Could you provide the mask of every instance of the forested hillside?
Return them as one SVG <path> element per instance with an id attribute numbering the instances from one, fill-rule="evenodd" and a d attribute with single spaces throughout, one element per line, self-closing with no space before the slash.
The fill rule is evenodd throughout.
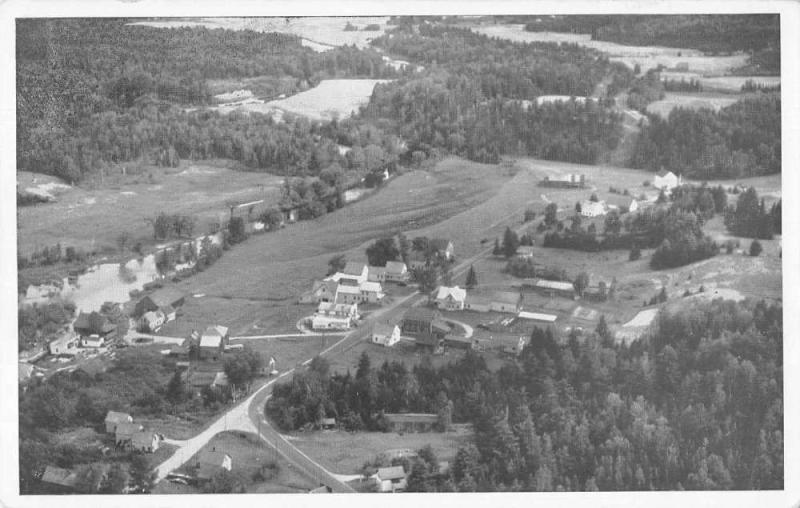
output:
<path id="1" fill-rule="evenodd" d="M 246 121 L 240 119 L 226 120 L 204 113 L 186 114 L 172 104 L 204 104 L 210 100 L 206 79 L 263 76 L 295 78 L 294 92 L 304 89 L 327 77 L 394 77 L 398 72 L 384 64 L 378 52 L 343 46 L 320 54 L 302 46 L 295 35 L 195 28 L 161 29 L 126 25 L 125 19 L 89 19 L 19 20 L 17 28 L 17 155 L 18 169 L 49 173 L 75 182 L 98 171 L 103 165 L 144 156 L 159 160 L 161 153 L 173 149 L 179 157 L 230 157 L 237 146 L 241 156 L 232 156 L 254 167 L 270 167 L 274 164 L 293 164 L 282 155 L 260 156 L 258 163 L 240 146 L 247 135 L 239 135 L 243 122 L 257 124 L 259 138 L 286 138 L 293 127 L 276 128 L 264 117 Z M 281 142 L 279 152 L 307 150 L 307 128 L 301 128 L 297 141 Z"/>
<path id="2" fill-rule="evenodd" d="M 442 426 L 449 421 L 473 423 L 476 432 L 474 443 L 460 448 L 447 474 L 417 461 L 411 464 L 408 491 L 472 491 L 519 490 L 534 491 L 732 489 L 781 489 L 783 485 L 782 307 L 760 303 L 717 300 L 663 315 L 650 339 L 629 347 L 614 346 L 607 327 L 600 325 L 594 335 L 581 342 L 571 337 L 562 346 L 551 333 L 536 330 L 519 361 L 510 361 L 497 371 L 490 371 L 481 357 L 470 352 L 461 360 L 437 369 L 425 362 L 411 369 L 398 362 L 375 366 L 363 355 L 355 375 L 329 375 L 326 360 L 316 359 L 306 373 L 296 374 L 290 383 L 276 386 L 267 408 L 282 428 L 294 429 L 325 416 L 333 416 L 349 429 L 382 429 L 382 412 L 421 411 L 439 413 Z"/>
<path id="3" fill-rule="evenodd" d="M 430 71 L 377 87 L 363 114 L 366 119 L 383 120 L 408 141 L 409 149 L 428 155 L 442 150 L 482 162 L 497 162 L 500 154 L 531 155 L 553 160 L 593 163 L 601 150 L 614 148 L 621 137 L 620 118 L 599 104 L 563 103 L 530 107 L 530 101 L 541 95 L 589 96 L 604 78 L 619 74 L 630 77 L 631 71 L 623 66 L 612 64 L 598 53 L 575 45 L 539 44 L 521 44 L 495 39 L 453 26 L 423 23 L 418 26 L 400 26 L 373 43 L 386 51 L 425 65 Z"/>
<path id="4" fill-rule="evenodd" d="M 528 31 L 552 31 L 586 33 L 591 34 L 593 39 L 631 45 L 653 45 L 696 49 L 711 53 L 726 53 L 738 51 L 754 52 L 759 54 L 758 62 L 762 64 L 762 71 L 780 72 L 780 20 L 778 15 L 770 14 L 726 15 L 695 15 L 588 15 L 541 17 L 539 21 L 524 19 Z M 769 57 L 763 54 L 769 52 Z"/>
<path id="5" fill-rule="evenodd" d="M 747 97 L 717 112 L 708 109 L 692 110 L 679 108 L 672 111 L 666 120 L 651 114 L 649 125 L 643 127 L 637 142 L 631 163 L 633 167 L 657 170 L 663 167 L 693 178 L 736 178 L 777 173 L 781 171 L 781 102 L 779 93 L 769 92 Z"/>

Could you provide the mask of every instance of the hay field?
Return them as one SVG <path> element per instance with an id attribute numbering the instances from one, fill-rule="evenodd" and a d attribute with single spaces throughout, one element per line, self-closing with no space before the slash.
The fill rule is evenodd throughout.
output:
<path id="1" fill-rule="evenodd" d="M 153 244 L 152 227 L 145 220 L 156 216 L 159 212 L 187 214 L 197 217 L 196 234 L 208 232 L 208 224 L 229 212 L 226 204 L 228 200 L 243 202 L 264 198 L 276 202 L 280 192 L 281 178 L 272 175 L 234 170 L 236 164 L 229 161 L 185 161 L 177 168 L 142 167 L 140 174 L 132 175 L 134 163 L 128 164 L 128 176 L 108 177 L 103 187 L 93 188 L 88 186 L 74 187 L 58 194 L 56 202 L 18 208 L 18 252 L 28 254 L 36 248 L 60 242 L 64 247 L 71 246 L 112 252 L 117 250 L 116 239 L 123 231 L 131 235 L 129 247 L 140 241 L 145 246 Z"/>
<path id="2" fill-rule="evenodd" d="M 695 110 L 704 109 L 709 109 L 717 111 L 734 103 L 738 100 L 740 96 L 709 93 L 704 92 L 694 93 L 672 92 L 667 92 L 664 99 L 650 103 L 647 107 L 647 112 L 658 115 L 665 119 L 673 109 L 682 108 Z"/>

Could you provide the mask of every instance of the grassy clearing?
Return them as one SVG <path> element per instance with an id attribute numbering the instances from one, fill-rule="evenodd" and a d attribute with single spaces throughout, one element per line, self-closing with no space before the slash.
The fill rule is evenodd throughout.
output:
<path id="1" fill-rule="evenodd" d="M 660 116 L 665 119 L 668 118 L 669 114 L 673 109 L 680 108 L 695 110 L 702 109 L 710 109 L 716 111 L 728 106 L 739 100 L 738 96 L 719 94 L 706 92 L 694 93 L 686 93 L 670 92 L 665 94 L 665 98 L 661 100 L 650 103 L 647 107 L 647 111 Z"/>
<path id="2" fill-rule="evenodd" d="M 417 450 L 430 444 L 439 460 L 452 461 L 459 446 L 467 444 L 471 436 L 471 431 L 467 425 L 455 425 L 453 431 L 445 433 L 434 432 L 426 433 L 408 433 L 404 434 L 375 432 L 365 432 L 349 433 L 345 431 L 320 431 L 292 434 L 289 438 L 294 445 L 330 471 L 340 474 L 358 474 L 365 462 L 388 450 L 397 449 L 408 449 Z"/>
<path id="3" fill-rule="evenodd" d="M 318 86 L 304 92 L 280 100 L 270 101 L 266 105 L 315 120 L 326 121 L 336 118 L 346 118 L 368 102 L 374 88 L 376 84 L 388 82 L 386 80 L 364 79 L 334 79 L 321 81 Z"/>
<path id="4" fill-rule="evenodd" d="M 326 357 L 331 366 L 333 372 L 345 373 L 349 368 L 353 374 L 357 366 L 360 355 L 365 352 L 369 355 L 372 365 L 380 365 L 385 361 L 399 361 L 404 363 L 409 369 L 421 362 L 425 357 L 429 357 L 433 366 L 440 366 L 458 359 L 464 354 L 460 351 L 449 351 L 444 355 L 431 355 L 419 349 L 410 341 L 402 341 L 390 348 L 372 344 L 366 341 L 362 341 L 342 353 Z"/>
<path id="5" fill-rule="evenodd" d="M 124 231 L 132 236 L 128 248 L 140 241 L 145 246 L 154 244 L 151 227 L 145 220 L 156 216 L 160 212 L 185 214 L 197 217 L 197 235 L 207 232 L 210 223 L 228 215 L 227 200 L 242 202 L 263 198 L 275 202 L 279 196 L 281 179 L 272 175 L 233 170 L 236 164 L 224 161 L 205 161 L 198 163 L 183 162 L 179 168 L 162 168 L 143 166 L 140 174 L 132 175 L 134 163 L 129 165 L 127 176 L 109 176 L 98 188 L 76 187 L 59 194 L 55 203 L 18 208 L 18 252 L 29 255 L 35 248 L 60 242 L 64 246 L 74 246 L 89 250 L 114 252 L 118 251 L 116 239 Z"/>
<path id="6" fill-rule="evenodd" d="M 699 80 L 704 90 L 727 93 L 740 93 L 742 87 L 748 80 L 764 86 L 775 86 L 780 85 L 782 79 L 778 76 L 712 76 L 708 73 L 697 69 L 692 68 L 690 72 L 663 72 L 661 76 L 664 79 L 680 81 L 682 79 L 686 81 L 693 79 Z"/>
<path id="7" fill-rule="evenodd" d="M 277 232 L 253 237 L 243 244 L 232 249 L 212 267 L 181 284 L 188 292 L 276 301 L 288 305 L 294 302 L 301 293 L 309 288 L 313 279 L 325 276 L 328 259 L 341 252 L 352 260 L 365 260 L 364 250 L 374 239 L 408 230 L 409 223 L 421 226 L 459 214 L 493 197 L 511 177 L 503 168 L 452 159 L 440 163 L 433 172 L 412 171 L 394 178 L 382 190 L 336 212 L 312 221 L 304 221 Z M 446 235 L 454 236 L 450 229 Z"/>
<path id="8" fill-rule="evenodd" d="M 209 442 L 198 454 L 214 449 L 218 451 L 223 451 L 231 456 L 232 468 L 232 473 L 240 479 L 245 486 L 247 493 L 289 493 L 306 492 L 316 486 L 297 472 L 272 449 L 259 440 L 254 433 L 238 432 L 223 432 L 213 437 Z M 160 494 L 177 494 L 197 493 L 201 491 L 195 487 L 186 486 L 164 481 L 159 484 L 153 493 Z M 275 463 L 274 473 L 267 473 L 268 479 L 258 479 L 257 475 L 263 466 Z M 194 464 L 194 456 L 178 472 L 188 472 L 190 464 Z"/>

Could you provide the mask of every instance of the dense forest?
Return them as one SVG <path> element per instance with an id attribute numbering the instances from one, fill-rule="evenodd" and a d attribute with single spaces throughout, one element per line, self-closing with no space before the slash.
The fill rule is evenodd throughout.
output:
<path id="1" fill-rule="evenodd" d="M 428 156 L 442 150 L 482 162 L 497 162 L 501 154 L 530 155 L 547 159 L 573 162 L 594 163 L 601 151 L 614 148 L 621 137 L 621 118 L 600 104 L 572 102 L 537 106 L 532 102 L 537 96 L 551 94 L 585 97 L 591 95 L 599 83 L 608 76 L 620 74 L 630 77 L 631 71 L 620 65 L 613 64 L 598 53 L 573 45 L 541 44 L 520 44 L 492 38 L 452 26 L 423 23 L 417 27 L 401 26 L 372 43 L 386 51 L 425 65 L 426 71 L 376 87 L 369 104 L 361 113 L 364 118 L 388 124 L 408 142 L 410 152 Z"/>
<path id="2" fill-rule="evenodd" d="M 225 157 L 237 159 L 254 168 L 287 167 L 302 174 L 305 170 L 301 159 L 314 153 L 329 151 L 323 142 L 319 147 L 310 141 L 307 124 L 277 127 L 265 117 L 223 119 L 210 113 L 187 113 L 175 105 L 204 104 L 211 100 L 206 79 L 263 76 L 293 78 L 295 84 L 288 92 L 297 92 L 316 84 L 321 79 L 339 77 L 392 78 L 399 73 L 383 62 L 379 52 L 343 46 L 320 54 L 302 46 L 299 39 L 292 35 L 198 28 L 160 29 L 127 25 L 124 19 L 97 19 L 19 20 L 17 28 L 17 153 L 18 169 L 49 173 L 75 182 L 109 164 L 145 156 L 157 163 L 174 165 L 179 158 Z M 257 140 L 260 146 L 250 149 L 251 140 Z"/>
<path id="3" fill-rule="evenodd" d="M 678 108 L 671 111 L 667 120 L 650 114 L 648 125 L 643 126 L 635 147 L 631 162 L 633 167 L 654 170 L 665 168 L 692 178 L 737 178 L 777 173 L 781 171 L 781 106 L 780 93 L 754 93 L 717 112 L 707 109 L 693 110 Z"/>
<path id="4" fill-rule="evenodd" d="M 326 361 L 319 358 L 289 383 L 277 386 L 267 409 L 283 429 L 294 429 L 327 416 L 337 417 L 347 428 L 381 429 L 381 412 L 422 411 L 437 413 L 442 426 L 452 423 L 473 423 L 475 441 L 459 449 L 448 473 L 439 473 L 438 466 L 410 475 L 410 491 L 473 491 L 522 490 L 536 491 L 731 489 L 779 489 L 783 487 L 782 307 L 763 303 L 715 300 L 661 315 L 649 339 L 627 347 L 615 344 L 603 320 L 593 335 L 580 339 L 574 335 L 561 342 L 548 331 L 536 330 L 519 360 L 510 360 L 499 370 L 491 371 L 479 355 L 469 352 L 461 359 L 437 369 L 425 361 L 410 369 L 400 362 L 372 366 L 367 355 L 362 356 L 356 373 L 330 374 Z"/>
<path id="5" fill-rule="evenodd" d="M 770 14 L 723 15 L 694 15 L 587 15 L 542 17 L 537 20 L 515 19 L 526 24 L 526 30 L 571 32 L 591 34 L 593 39 L 631 45 L 662 46 L 695 49 L 710 53 L 727 53 L 743 51 L 760 54 L 754 63 L 758 63 L 761 71 L 780 73 L 780 15 Z"/>

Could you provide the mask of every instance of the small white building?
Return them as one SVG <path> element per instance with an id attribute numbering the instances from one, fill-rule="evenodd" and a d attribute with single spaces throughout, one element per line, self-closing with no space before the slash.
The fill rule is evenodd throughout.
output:
<path id="1" fill-rule="evenodd" d="M 534 254 L 534 246 L 519 246 L 516 253 L 516 256 L 523 259 L 529 259 L 533 258 Z"/>
<path id="2" fill-rule="evenodd" d="M 140 330 L 153 332 L 159 329 L 166 321 L 166 314 L 161 310 L 159 309 L 154 311 L 149 311 L 143 314 L 140 320 L 139 326 Z"/>
<path id="3" fill-rule="evenodd" d="M 400 329 L 398 325 L 382 324 L 377 324 L 372 331 L 371 337 L 372 343 L 381 345 L 387 347 L 391 347 L 400 341 Z"/>
<path id="4" fill-rule="evenodd" d="M 379 492 L 396 492 L 405 490 L 407 485 L 406 476 L 403 466 L 393 466 L 378 469 L 375 477 L 377 481 Z"/>
<path id="5" fill-rule="evenodd" d="M 668 192 L 674 188 L 682 185 L 682 176 L 677 176 L 672 172 L 663 169 L 656 173 L 653 179 L 653 186 L 654 188 Z"/>
<path id="6" fill-rule="evenodd" d="M 157 434 L 152 431 L 138 431 L 132 435 L 130 442 L 130 446 L 132 450 L 152 453 L 158 450 L 160 440 Z"/>
<path id="7" fill-rule="evenodd" d="M 441 310 L 448 310 L 452 311 L 459 310 L 463 310 L 466 298 L 466 290 L 454 285 L 454 287 L 440 286 L 433 295 L 433 299 L 437 307 Z"/>
<path id="8" fill-rule="evenodd" d="M 627 208 L 628 212 L 631 213 L 635 212 L 639 209 L 639 205 L 638 201 L 634 198 L 632 198 Z"/>
<path id="9" fill-rule="evenodd" d="M 65 334 L 49 343 L 49 351 L 52 356 L 61 355 L 74 356 L 77 352 L 77 348 L 79 341 L 78 336 L 70 333 L 65 333 Z"/>
<path id="10" fill-rule="evenodd" d="M 523 311 L 518 313 L 518 318 L 521 319 L 529 320 L 546 323 L 552 323 L 556 321 L 557 317 L 556 315 Z"/>
<path id="11" fill-rule="evenodd" d="M 581 215 L 588 218 L 600 216 L 605 214 L 607 209 L 605 201 L 598 201 L 584 200 L 581 204 Z"/>
<path id="12" fill-rule="evenodd" d="M 99 348 L 105 346 L 105 337 L 95 334 L 80 338 L 82 347 L 89 348 Z"/>

